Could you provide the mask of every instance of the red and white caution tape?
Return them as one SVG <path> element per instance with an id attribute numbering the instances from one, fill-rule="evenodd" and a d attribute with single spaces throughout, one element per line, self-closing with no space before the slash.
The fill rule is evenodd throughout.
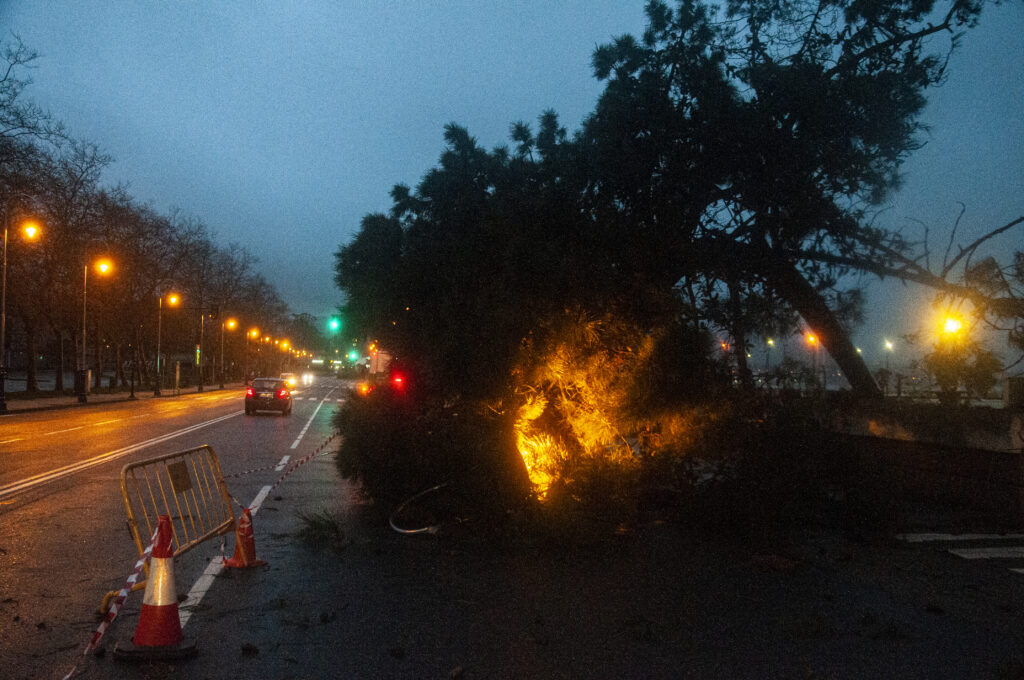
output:
<path id="1" fill-rule="evenodd" d="M 304 457 L 293 461 L 277 480 L 274 484 L 270 486 L 262 496 L 266 496 L 271 491 L 278 486 L 291 474 L 299 467 L 306 463 L 318 455 L 329 453 L 323 450 L 340 434 L 336 432 L 331 435 L 311 453 Z M 280 463 L 272 466 L 264 467 L 230 475 L 225 475 L 224 478 L 241 476 L 243 475 L 278 467 Z M 228 494 L 232 501 L 242 509 L 251 509 L 236 498 L 229 492 Z"/>
<path id="2" fill-rule="evenodd" d="M 151 556 L 157 536 L 158 528 L 154 532 L 150 542 L 143 552 L 136 564 L 124 587 L 120 590 L 118 594 L 103 620 L 98 627 L 91 640 L 83 652 L 83 656 L 88 656 L 96 647 L 100 640 L 114 620 L 131 591 L 144 567 L 145 563 Z M 69 680 L 77 669 L 76 665 L 62 680 Z"/>

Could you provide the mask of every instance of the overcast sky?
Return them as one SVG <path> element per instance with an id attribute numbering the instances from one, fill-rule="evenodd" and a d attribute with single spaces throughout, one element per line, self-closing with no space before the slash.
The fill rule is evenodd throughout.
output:
<path id="1" fill-rule="evenodd" d="M 343 300 L 333 283 L 333 253 L 354 234 L 364 213 L 389 209 L 391 187 L 400 181 L 412 185 L 439 159 L 444 124 L 462 124 L 487 148 L 506 143 L 510 122 L 535 120 L 544 109 L 554 108 L 571 132 L 593 108 L 602 86 L 590 74 L 593 47 L 623 33 L 640 34 L 645 26 L 642 0 L 487 0 L 282 2 L 119 2 L 111 0 L 0 0 L 0 27 L 42 54 L 26 95 L 61 119 L 75 136 L 94 142 L 116 159 L 104 177 L 108 184 L 127 182 L 134 197 L 165 213 L 176 206 L 206 222 L 219 244 L 240 243 L 259 257 L 267 277 L 293 311 L 328 316 Z M 940 252 L 963 203 L 962 240 L 1024 214 L 1024 2 L 986 8 L 979 28 L 969 33 L 951 65 L 949 83 L 932 94 L 925 120 L 933 127 L 926 146 L 906 165 L 907 182 L 880 219 L 892 224 L 928 223 Z M 869 284 L 873 312 L 857 338 L 870 358 L 885 336 L 898 336 L 921 319 L 908 311 L 898 283 Z M 1000 248 L 1022 247 L 1019 232 Z"/>

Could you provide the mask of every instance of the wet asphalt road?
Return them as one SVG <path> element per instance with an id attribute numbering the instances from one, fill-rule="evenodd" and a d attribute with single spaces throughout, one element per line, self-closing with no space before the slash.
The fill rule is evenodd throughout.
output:
<path id="1" fill-rule="evenodd" d="M 243 416 L 241 390 L 210 390 L 197 394 L 8 415 L 0 419 L 0 678 L 60 678 L 74 665 L 97 625 L 95 613 L 106 591 L 121 588 L 139 556 L 127 530 L 119 477 L 122 465 L 207 444 L 215 450 L 225 475 L 278 464 L 284 456 L 303 457 L 331 435 L 331 416 L 348 391 L 344 382 L 326 379 L 297 391 L 291 417 L 267 414 Z M 263 487 L 274 482 L 281 473 L 272 469 L 228 480 L 228 490 L 244 503 L 249 503 Z M 179 559 L 175 574 L 180 588 L 186 588 L 202 573 L 206 559 L 186 553 Z M 206 547 L 219 555 L 219 543 L 211 540 Z M 142 598 L 137 592 L 128 602 Z"/>

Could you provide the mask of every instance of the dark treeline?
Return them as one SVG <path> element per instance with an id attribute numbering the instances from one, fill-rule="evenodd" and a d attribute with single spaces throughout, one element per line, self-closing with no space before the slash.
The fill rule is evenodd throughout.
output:
<path id="1" fill-rule="evenodd" d="M 158 299 L 169 291 L 182 295 L 182 307 L 162 311 L 162 353 L 188 357 L 199 340 L 201 316 L 205 322 L 204 368 L 210 381 L 211 362 L 218 362 L 219 323 L 230 314 L 245 326 L 228 338 L 235 378 L 243 370 L 244 332 L 253 325 L 276 337 L 316 326 L 309 319 L 291 318 L 283 301 L 261 274 L 255 257 L 239 244 L 217 245 L 212 231 L 200 219 L 175 210 L 165 215 L 133 198 L 124 187 L 103 185 L 103 172 L 113 160 L 92 143 L 78 140 L 25 95 L 30 85 L 26 73 L 36 59 L 35 53 L 16 38 L 2 46 L 0 93 L 0 204 L 9 228 L 7 283 L 7 355 L 10 365 L 26 369 L 28 391 L 36 391 L 38 365 L 57 370 L 57 390 L 63 388 L 81 353 L 84 269 L 102 255 L 114 263 L 114 274 L 104 278 L 91 272 L 87 282 L 87 360 L 98 383 L 102 372 L 114 370 L 120 386 L 132 381 L 131 366 L 139 368 L 135 380 L 151 381 L 156 349 Z M 42 236 L 31 242 L 22 237 L 18 227 L 28 218 L 41 224 Z M 293 335 L 293 345 L 303 341 Z"/>

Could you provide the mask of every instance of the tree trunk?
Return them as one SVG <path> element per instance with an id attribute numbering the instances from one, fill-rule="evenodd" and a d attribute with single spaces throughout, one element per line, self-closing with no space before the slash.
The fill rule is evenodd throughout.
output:
<path id="1" fill-rule="evenodd" d="M 26 392 L 35 394 L 38 390 L 37 356 L 36 335 L 34 322 L 30 319 L 25 319 L 26 345 Z"/>
<path id="2" fill-rule="evenodd" d="M 793 264 L 776 258 L 770 265 L 769 281 L 776 291 L 792 305 L 818 336 L 820 340 L 849 382 L 855 394 L 863 397 L 880 398 L 882 394 L 862 358 L 852 343 L 847 333 L 819 293 L 796 268 Z"/>
<path id="3" fill-rule="evenodd" d="M 64 335 L 63 331 L 58 331 L 58 340 L 59 352 L 55 372 L 55 382 L 54 386 L 55 392 L 59 393 L 63 391 L 64 387 L 64 371 L 65 365 L 64 342 Z"/>
<path id="4" fill-rule="evenodd" d="M 730 333 L 733 339 L 732 350 L 737 366 L 737 372 L 742 386 L 747 389 L 753 389 L 753 377 L 747 361 L 747 347 L 746 340 L 747 330 L 744 322 L 745 318 L 741 303 L 739 286 L 733 281 L 728 281 L 729 301 Z"/>

